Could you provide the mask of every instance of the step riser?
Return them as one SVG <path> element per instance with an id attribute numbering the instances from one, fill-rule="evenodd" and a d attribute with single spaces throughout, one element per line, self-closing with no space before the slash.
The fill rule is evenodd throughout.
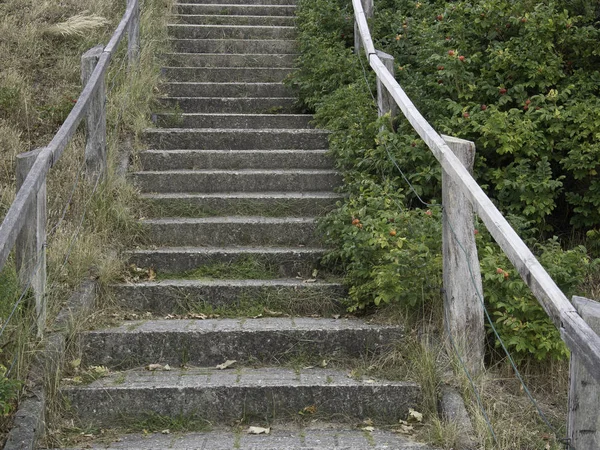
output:
<path id="1" fill-rule="evenodd" d="M 248 98 L 257 97 L 295 97 L 295 91 L 292 89 L 280 83 L 218 83 L 166 83 L 162 85 L 162 92 L 169 96 L 178 97 L 229 97 L 227 98 L 240 97 Z"/>
<path id="2" fill-rule="evenodd" d="M 279 152 L 272 150 L 270 151 L 248 151 L 244 152 L 226 151 L 149 151 L 140 153 L 140 157 L 143 168 L 147 171 L 209 169 L 237 170 L 242 169 L 332 169 L 332 162 L 326 151 L 295 151 Z"/>
<path id="3" fill-rule="evenodd" d="M 292 330 L 252 330 L 188 332 L 130 332 L 126 333 L 88 332 L 80 335 L 80 343 L 84 353 L 83 366 L 101 365 L 122 370 L 152 364 L 168 364 L 174 368 L 185 364 L 198 367 L 209 367 L 219 365 L 226 359 L 235 360 L 241 364 L 258 361 L 262 363 L 284 362 L 303 354 L 308 354 L 327 358 L 364 355 L 377 352 L 386 347 L 392 342 L 401 342 L 402 334 L 398 328 L 369 329 L 331 329 Z M 149 310 L 145 306 L 142 311 Z"/>
<path id="4" fill-rule="evenodd" d="M 342 183 L 340 177 L 328 172 L 322 174 L 286 173 L 246 173 L 242 172 L 228 173 L 210 173 L 187 171 L 189 172 L 138 172 L 131 175 L 136 186 L 143 192 L 172 193 L 181 193 L 185 192 L 194 193 L 200 192 L 204 193 L 225 192 L 296 192 L 331 191 Z"/>
<path id="5" fill-rule="evenodd" d="M 179 53 L 175 54 L 169 54 L 167 58 L 168 65 L 172 67 L 269 67 L 288 68 L 293 66 L 297 55 L 289 54 L 284 54 L 280 55 L 272 54 L 259 55 L 229 54 L 206 54 Z"/>
<path id="6" fill-rule="evenodd" d="M 226 114 L 183 114 L 166 113 L 162 114 L 155 114 L 153 119 L 157 126 L 163 128 L 189 128 L 254 129 L 266 128 L 273 129 L 311 129 L 310 122 L 313 116 L 307 115 L 286 115 L 270 114 L 252 115 L 246 114 L 242 115 Z"/>
<path id="7" fill-rule="evenodd" d="M 295 104 L 295 99 L 278 97 L 272 98 L 208 98 L 190 97 L 188 98 L 165 98 L 161 99 L 160 104 L 166 109 L 180 111 L 184 113 L 192 113 L 196 112 L 209 113 L 253 114 L 272 114 L 276 113 L 289 114 L 293 114 L 298 112 L 297 108 Z"/>
<path id="8" fill-rule="evenodd" d="M 170 198 L 144 198 L 145 210 L 145 217 L 199 217 L 233 215 L 237 214 L 252 215 L 263 215 L 271 217 L 294 217 L 321 216 L 334 209 L 337 198 L 298 198 L 292 199 L 270 198 L 248 200 L 235 198 L 183 198 L 176 200 Z M 295 276 L 294 271 L 291 275 Z"/>
<path id="9" fill-rule="evenodd" d="M 169 251 L 153 250 L 138 251 L 130 253 L 128 260 L 130 264 L 134 264 L 138 267 L 147 268 L 151 267 L 160 273 L 178 273 L 194 270 L 203 265 L 224 264 L 232 264 L 246 259 L 249 255 L 268 266 L 276 266 L 282 278 L 298 276 L 299 272 L 303 276 L 311 274 L 313 268 L 320 268 L 319 262 L 325 254 L 325 250 L 301 251 L 288 250 L 276 252 L 262 252 L 258 250 L 251 251 L 233 248 L 231 249 L 208 252 L 188 250 L 173 250 Z"/>
<path id="10" fill-rule="evenodd" d="M 204 82 L 235 82 L 239 83 L 258 82 L 273 82 L 280 83 L 290 75 L 294 69 L 278 68 L 268 69 L 270 68 L 196 68 L 166 67 L 162 69 L 162 76 L 170 81 L 183 82 L 194 82 L 200 80 Z"/>
<path id="11" fill-rule="evenodd" d="M 185 0 L 181 3 L 193 5 L 200 4 L 206 4 L 229 5 L 246 5 L 248 2 L 248 0 Z M 272 5 L 296 5 L 296 0 L 256 0 L 251 3 L 254 5 L 261 5 L 265 6 Z"/>
<path id="12" fill-rule="evenodd" d="M 257 149 L 268 150 L 272 149 L 279 150 L 297 149 L 312 150 L 320 150 L 328 147 L 327 133 L 313 130 L 287 130 L 283 129 L 273 130 L 209 130 L 155 129 L 145 131 L 145 141 L 150 148 L 162 150 L 208 149 L 215 150 L 250 150 Z"/>
<path id="13" fill-rule="evenodd" d="M 173 38 L 178 39 L 275 39 L 293 39 L 297 36 L 294 27 L 261 27 L 239 26 L 221 26 L 217 25 L 213 26 L 207 25 L 181 25 L 173 24 L 167 26 L 169 35 Z"/>
<path id="14" fill-rule="evenodd" d="M 208 245 L 221 246 L 243 245 L 258 246 L 262 245 L 283 246 L 316 246 L 321 242 L 316 233 L 316 223 L 310 223 L 224 223 L 187 223 L 159 222 L 143 221 L 144 228 L 147 232 L 147 239 L 149 245 L 184 246 L 204 246 Z"/>
<path id="15" fill-rule="evenodd" d="M 174 51 L 188 53 L 221 53 L 244 54 L 295 54 L 297 51 L 297 44 L 295 40 L 242 40 L 220 39 L 201 40 L 191 39 L 183 40 L 172 40 L 171 43 Z"/>
<path id="16" fill-rule="evenodd" d="M 295 17 L 275 16 L 259 16 L 237 15 L 189 15 L 179 15 L 174 17 L 175 21 L 182 24 L 205 25 L 236 25 L 259 26 L 294 26 L 295 21 Z"/>
<path id="17" fill-rule="evenodd" d="M 181 4 L 174 6 L 174 14 L 180 14 L 203 15 L 211 14 L 224 15 L 229 15 L 233 16 L 238 15 L 267 16 L 284 16 L 295 17 L 296 6 L 280 6 L 274 5 L 270 6 L 258 5 L 240 5 L 200 4 Z"/>

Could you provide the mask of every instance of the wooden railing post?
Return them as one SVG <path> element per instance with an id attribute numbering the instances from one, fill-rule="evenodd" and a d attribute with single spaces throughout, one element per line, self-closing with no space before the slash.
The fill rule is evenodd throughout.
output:
<path id="1" fill-rule="evenodd" d="M 576 449 L 600 449 L 600 384 L 590 374 L 582 363 L 580 358 L 576 353 L 572 353 L 570 363 L 570 380 L 568 426 L 568 434 L 572 447 Z M 580 315 L 593 331 L 600 335 L 600 303 L 583 297 L 574 297 L 572 302 Z"/>
<path id="2" fill-rule="evenodd" d="M 445 292 L 444 303 L 444 311 L 449 333 L 469 371 L 474 374 L 479 373 L 483 366 L 485 332 L 484 327 L 484 311 L 479 295 L 483 295 L 483 291 L 475 238 L 473 209 L 468 199 L 458 187 L 457 183 L 443 170 L 442 179 L 443 229 L 443 283 Z M 442 135 L 446 143 L 468 171 L 472 173 L 475 154 L 475 147 L 473 142 Z"/>
<path id="3" fill-rule="evenodd" d="M 356 20 L 354 22 L 354 53 L 359 56 L 362 46 L 362 42 L 360 34 Z M 366 19 L 372 18 L 374 13 L 374 7 L 373 0 L 361 0 Z"/>
<path id="4" fill-rule="evenodd" d="M 106 110 L 105 106 L 106 96 L 104 78 L 98 84 L 97 88 L 89 103 L 86 113 L 86 128 L 87 132 L 85 153 L 86 169 L 87 177 L 102 176 L 106 173 L 107 161 L 106 130 Z M 90 78 L 103 52 L 103 46 L 99 45 L 89 50 L 81 56 L 81 77 L 82 85 L 85 86 Z"/>
<path id="5" fill-rule="evenodd" d="M 399 111 L 397 104 L 387 89 L 383 84 L 379 78 L 377 78 L 377 92 L 378 112 L 379 118 L 389 112 L 392 118 L 399 114 Z M 384 65 L 391 75 L 395 77 L 394 57 L 384 52 L 377 50 L 377 54 L 382 61 Z"/>
<path id="6" fill-rule="evenodd" d="M 133 4 L 134 10 L 128 29 L 128 68 L 131 69 L 135 65 L 136 65 L 139 59 L 140 47 L 140 40 L 139 36 L 140 30 L 140 15 L 139 0 L 128 0 L 128 5 Z"/>
<path id="7" fill-rule="evenodd" d="M 30 288 L 33 292 L 35 299 L 37 331 L 38 338 L 42 336 L 45 328 L 46 316 L 46 302 L 45 298 L 46 278 L 46 206 L 47 196 L 45 179 L 27 208 L 25 224 L 17 237 L 15 247 L 15 258 L 20 284 L 23 289 Z M 42 149 L 38 149 L 16 155 L 16 181 L 17 193 L 23 184 L 31 168 Z"/>

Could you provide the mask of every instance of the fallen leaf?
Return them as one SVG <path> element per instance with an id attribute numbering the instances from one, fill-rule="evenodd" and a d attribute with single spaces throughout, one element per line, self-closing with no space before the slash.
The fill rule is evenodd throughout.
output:
<path id="1" fill-rule="evenodd" d="M 331 316 L 333 317 L 332 318 L 337 320 L 338 319 L 342 316 L 339 314 L 335 314 Z"/>
<path id="2" fill-rule="evenodd" d="M 147 370 L 152 371 L 167 371 L 171 370 L 170 366 L 168 365 L 164 366 L 160 364 L 149 364 L 146 368 Z"/>
<path id="3" fill-rule="evenodd" d="M 304 408 L 303 409 L 300 413 L 301 415 L 304 414 L 314 414 L 317 412 L 317 408 L 316 405 L 312 405 Z"/>
<path id="4" fill-rule="evenodd" d="M 367 427 L 362 427 L 361 430 L 369 432 L 372 432 L 376 429 L 372 426 L 365 426 Z"/>
<path id="5" fill-rule="evenodd" d="M 263 317 L 263 315 L 261 314 L 259 314 L 250 318 L 257 319 Z"/>
<path id="6" fill-rule="evenodd" d="M 367 379 L 362 381 L 365 383 L 369 383 L 370 384 L 375 383 L 375 380 L 371 379 Z"/>
<path id="7" fill-rule="evenodd" d="M 166 430 L 162 430 L 161 433 L 164 434 L 170 434 L 170 430 L 168 429 L 164 429 Z"/>
<path id="8" fill-rule="evenodd" d="M 228 360 L 223 363 L 216 366 L 217 369 L 222 370 L 226 369 L 234 365 L 237 361 L 235 360 Z"/>
<path id="9" fill-rule="evenodd" d="M 309 278 L 311 279 L 306 279 L 302 281 L 305 283 L 316 283 L 317 280 L 314 278 Z"/>
<path id="10" fill-rule="evenodd" d="M 314 269 L 312 272 L 312 278 L 317 278 L 318 273 L 318 269 Z"/>
<path id="11" fill-rule="evenodd" d="M 270 434 L 271 429 L 270 428 L 270 427 L 267 428 L 257 427 L 252 426 L 248 428 L 247 433 L 250 434 L 256 434 L 254 435 L 263 434 Z"/>
<path id="12" fill-rule="evenodd" d="M 324 368 L 327 367 L 328 363 L 328 361 L 326 360 L 322 360 L 320 364 L 320 367 Z"/>
<path id="13" fill-rule="evenodd" d="M 408 418 L 408 422 L 422 422 L 423 418 L 423 414 L 411 408 L 409 410 Z"/>
<path id="14" fill-rule="evenodd" d="M 265 316 L 278 317 L 286 315 L 282 312 L 269 310 L 269 309 L 265 307 L 264 310 Z"/>
<path id="15" fill-rule="evenodd" d="M 205 314 L 197 313 L 190 313 L 189 315 L 188 313 L 188 318 L 193 319 L 198 319 L 203 320 L 207 319 L 207 316 Z"/>

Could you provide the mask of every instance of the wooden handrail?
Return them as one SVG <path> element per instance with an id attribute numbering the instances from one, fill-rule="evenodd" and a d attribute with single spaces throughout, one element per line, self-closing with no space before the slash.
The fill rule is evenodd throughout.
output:
<path id="1" fill-rule="evenodd" d="M 372 45 L 372 40 L 362 5 L 360 0 L 353 0 L 356 22 L 364 44 L 364 48 L 370 65 L 417 133 L 430 149 L 443 168 L 467 197 L 493 237 L 515 267 L 534 295 L 560 332 L 563 340 L 571 351 L 576 354 L 596 381 L 600 383 L 600 338 L 581 317 L 573 306 L 508 222 L 453 153 L 443 139 L 425 119 L 417 109 L 393 76 L 388 71 Z"/>

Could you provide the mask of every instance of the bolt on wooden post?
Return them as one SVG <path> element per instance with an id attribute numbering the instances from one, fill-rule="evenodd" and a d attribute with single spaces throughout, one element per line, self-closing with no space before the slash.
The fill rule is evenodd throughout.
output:
<path id="1" fill-rule="evenodd" d="M 580 356 L 572 352 L 570 363 L 570 380 L 568 422 L 568 434 L 572 448 L 579 449 L 600 449 L 600 385 L 583 365 Z M 600 302 L 581 297 L 574 297 L 572 303 L 583 319 L 596 333 L 600 335 Z"/>
<path id="2" fill-rule="evenodd" d="M 448 331 L 467 368 L 471 374 L 478 374 L 483 367 L 485 333 L 484 326 L 484 312 L 482 303 L 483 289 L 475 239 L 473 209 L 468 199 L 444 170 L 442 176 L 443 232 L 443 282 L 445 294 L 444 299 L 444 313 Z M 446 143 L 468 171 L 472 173 L 475 154 L 475 146 L 473 142 L 447 136 L 442 136 Z"/>
<path id="3" fill-rule="evenodd" d="M 398 105 L 387 89 L 383 84 L 379 78 L 377 78 L 377 94 L 378 112 L 379 118 L 388 113 L 389 113 L 392 118 L 399 114 L 399 110 Z M 394 57 L 384 52 L 377 50 L 377 55 L 381 60 L 388 71 L 393 76 L 395 76 Z"/>
<path id="4" fill-rule="evenodd" d="M 107 165 L 106 126 L 106 107 L 105 109 L 106 96 L 104 78 L 102 78 L 90 100 L 86 113 L 86 144 L 85 151 L 86 175 L 91 178 L 98 176 L 105 176 Z M 81 56 L 81 77 L 82 85 L 85 86 L 89 80 L 103 52 L 103 46 L 99 45 L 89 50 Z"/>
<path id="5" fill-rule="evenodd" d="M 131 71 L 132 67 L 138 63 L 140 51 L 140 40 L 139 36 L 140 32 L 140 15 L 139 0 L 128 0 L 128 6 L 133 5 L 133 13 L 128 28 L 128 67 Z"/>
<path id="6" fill-rule="evenodd" d="M 354 53 L 359 56 L 362 46 L 362 42 L 357 22 L 355 19 L 354 24 Z M 365 14 L 366 19 L 372 18 L 374 13 L 374 7 L 373 0 L 360 0 Z"/>
<path id="7" fill-rule="evenodd" d="M 45 297 L 46 283 L 46 213 L 47 197 L 46 182 L 45 179 L 27 207 L 26 222 L 17 237 L 15 247 L 15 259 L 20 284 L 22 289 L 32 289 L 35 300 L 37 336 L 42 337 L 45 328 L 46 318 L 46 301 Z M 31 168 L 42 149 L 38 149 L 16 155 L 16 170 L 17 192 L 23 184 Z"/>

